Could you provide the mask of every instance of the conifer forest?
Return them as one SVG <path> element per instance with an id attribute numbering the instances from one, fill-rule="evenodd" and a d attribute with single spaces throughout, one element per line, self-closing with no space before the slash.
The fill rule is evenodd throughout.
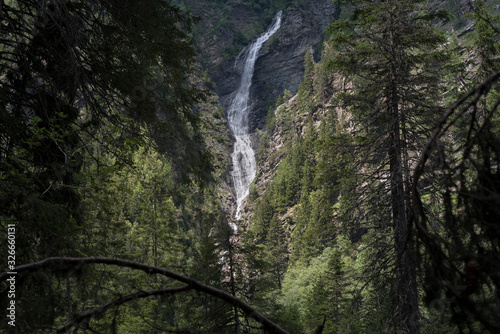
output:
<path id="1" fill-rule="evenodd" d="M 0 333 L 205 334 L 500 334 L 500 0 L 0 0 L 0 315 Z"/>

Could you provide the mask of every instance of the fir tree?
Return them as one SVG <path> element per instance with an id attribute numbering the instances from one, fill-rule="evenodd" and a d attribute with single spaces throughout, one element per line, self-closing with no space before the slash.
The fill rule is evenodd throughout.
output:
<path id="1" fill-rule="evenodd" d="M 357 190 L 358 195 L 356 203 L 368 211 L 363 218 L 375 221 L 378 226 L 392 226 L 393 233 L 395 289 L 396 293 L 395 328 L 403 328 L 409 333 L 419 333 L 419 313 L 417 283 L 409 217 L 411 210 L 409 194 L 412 157 L 421 144 L 421 139 L 427 137 L 429 129 L 439 108 L 434 108 L 438 103 L 440 67 L 445 57 L 439 47 L 445 41 L 430 22 L 437 17 L 426 12 L 422 1 L 391 0 L 387 1 L 358 1 L 351 17 L 333 24 L 329 29 L 334 35 L 330 44 L 339 51 L 329 64 L 331 68 L 342 73 L 352 81 L 352 90 L 340 96 L 345 106 L 352 113 L 355 124 L 354 132 L 356 156 L 359 160 L 357 170 L 361 177 Z M 368 196 L 374 193 L 379 195 Z"/>

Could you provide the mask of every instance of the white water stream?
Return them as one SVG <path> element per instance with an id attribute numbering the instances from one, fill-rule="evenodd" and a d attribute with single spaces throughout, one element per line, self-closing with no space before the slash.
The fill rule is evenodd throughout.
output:
<path id="1" fill-rule="evenodd" d="M 229 126 L 235 138 L 234 150 L 231 156 L 233 164 L 232 179 L 237 202 L 236 219 L 239 219 L 241 214 L 241 208 L 243 201 L 249 194 L 249 186 L 255 177 L 256 167 L 256 163 L 254 151 L 251 146 L 249 122 L 248 114 L 250 110 L 249 105 L 250 86 L 251 86 L 255 63 L 258 57 L 258 53 L 262 46 L 280 27 L 282 12 L 280 11 L 274 18 L 271 24 L 266 31 L 249 46 L 249 50 L 244 61 L 244 68 L 240 86 L 229 108 L 228 115 L 228 120 Z M 232 225 L 235 234 L 236 232 L 236 225 Z"/>

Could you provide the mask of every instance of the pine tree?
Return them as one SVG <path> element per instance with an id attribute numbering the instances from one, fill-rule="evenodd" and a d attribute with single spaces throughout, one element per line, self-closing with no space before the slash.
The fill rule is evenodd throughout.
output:
<path id="1" fill-rule="evenodd" d="M 478 0 L 470 3 L 471 11 L 468 15 L 473 24 L 473 30 L 464 37 L 467 42 L 467 49 L 470 53 L 467 58 L 470 75 L 472 79 L 469 86 L 472 87 L 484 81 L 487 77 L 495 72 L 500 67 L 500 60 L 497 58 L 500 51 L 500 43 L 496 38 L 499 32 L 498 22 L 499 16 L 491 13 L 491 10 L 484 0 Z"/>
<path id="2" fill-rule="evenodd" d="M 339 51 L 330 63 L 330 67 L 348 77 L 352 83 L 352 90 L 340 96 L 346 108 L 352 113 L 355 126 L 353 136 L 360 180 L 358 188 L 354 191 L 359 193 L 357 204 L 369 211 L 364 218 L 375 221 L 380 227 L 385 225 L 389 219 L 393 233 L 395 289 L 396 293 L 395 328 L 403 328 L 410 333 L 419 333 L 419 313 L 417 283 L 409 217 L 412 209 L 409 202 L 410 174 L 414 152 L 421 146 L 420 139 L 428 136 L 429 127 L 439 109 L 434 107 L 438 101 L 440 67 L 445 56 L 438 48 L 445 40 L 430 23 L 436 16 L 425 12 L 422 1 L 391 0 L 387 1 L 358 1 L 351 17 L 344 21 L 338 21 L 329 28 L 334 35 L 330 44 Z"/>
<path id="3" fill-rule="evenodd" d="M 109 0 L 95 1 L 51 1 L 21 0 L 2 3 L 2 14 L 0 76 L 0 169 L 3 176 L 0 182 L 1 218 L 19 223 L 19 232 L 26 244 L 18 244 L 26 249 L 23 260 L 27 261 L 56 254 L 75 254 L 75 242 L 70 236 L 76 235 L 83 225 L 81 198 L 78 189 L 83 186 L 79 175 L 84 167 L 84 158 L 93 159 L 100 157 L 94 150 L 94 141 L 100 149 L 113 154 L 120 164 L 130 159 L 122 148 L 129 142 L 140 141 L 156 147 L 170 156 L 176 170 L 188 172 L 200 167 L 197 176 L 208 175 L 209 155 L 199 134 L 199 114 L 193 111 L 195 104 L 203 99 L 204 91 L 188 83 L 188 75 L 193 72 L 195 50 L 188 35 L 193 19 L 173 6 L 159 0 L 118 2 Z M 54 252 L 54 238 L 58 240 L 60 247 Z M 178 168 L 184 163 L 186 168 Z"/>
<path id="4" fill-rule="evenodd" d="M 276 283 L 277 288 L 281 291 L 283 278 L 286 271 L 288 260 L 288 244 L 285 231 L 276 213 L 271 220 L 265 243 L 267 261 L 269 262 L 271 274 L 273 279 Z"/>
<path id="5" fill-rule="evenodd" d="M 304 79 L 302 83 L 304 85 L 305 89 L 311 92 L 313 91 L 313 80 L 315 72 L 314 73 L 315 64 L 310 50 L 308 50 L 305 55 L 304 58 Z"/>
<path id="6" fill-rule="evenodd" d="M 499 119 L 500 90 L 498 82 L 500 78 L 498 53 L 500 49 L 498 18 L 491 10 L 492 4 L 485 1 L 470 1 L 468 17 L 471 21 L 471 31 L 463 37 L 465 69 L 458 88 L 460 95 L 450 106 L 437 125 L 430 140 L 421 154 L 413 176 L 412 196 L 414 200 L 415 218 L 420 245 L 425 246 L 426 252 L 419 263 L 425 274 L 425 298 L 428 305 L 440 300 L 443 291 L 451 309 L 447 315 L 461 332 L 478 333 L 492 333 L 500 331 L 500 313 L 498 243 L 500 233 L 497 222 L 500 218 L 500 185 L 498 173 L 499 157 Z"/>
<path id="7" fill-rule="evenodd" d="M 131 0 L 59 1 L 15 0 L 1 2 L 0 47 L 0 195 L 0 225 L 3 232 L 9 222 L 17 227 L 17 264 L 28 263 L 52 256 L 76 256 L 110 254 L 123 254 L 125 241 L 117 238 L 118 232 L 125 232 L 125 221 L 117 222 L 120 207 L 112 197 L 121 193 L 115 189 L 101 190 L 113 181 L 110 175 L 125 165 L 132 165 L 132 153 L 139 145 L 153 147 L 168 157 L 175 173 L 184 175 L 183 181 L 209 181 L 211 172 L 210 157 L 200 133 L 200 116 L 195 107 L 207 94 L 189 81 L 194 72 L 195 52 L 189 35 L 194 19 L 171 4 L 160 0 L 137 1 Z M 94 297 L 96 301 L 113 295 L 101 276 L 78 272 L 78 277 L 87 281 L 90 292 L 80 291 L 76 279 L 67 279 L 67 272 L 53 279 L 28 279 L 26 285 L 17 287 L 33 297 L 18 300 L 19 331 L 33 332 L 40 327 L 47 328 L 66 320 L 79 304 L 77 296 Z M 147 221 L 159 227 L 161 219 L 171 215 L 158 206 L 161 196 L 154 196 Z M 160 260 L 159 234 L 167 231 L 160 229 L 147 233 L 155 240 L 155 259 Z M 167 202 L 164 208 L 171 212 L 173 202 Z M 158 194 L 158 187 L 152 193 Z M 57 317 L 58 312 L 66 314 Z"/>
<path id="8" fill-rule="evenodd" d="M 308 114 L 312 111 L 312 101 L 314 93 L 314 85 L 315 64 L 311 52 L 307 51 L 304 57 L 304 80 L 300 83 L 297 94 L 298 98 L 299 105 L 301 113 Z"/>

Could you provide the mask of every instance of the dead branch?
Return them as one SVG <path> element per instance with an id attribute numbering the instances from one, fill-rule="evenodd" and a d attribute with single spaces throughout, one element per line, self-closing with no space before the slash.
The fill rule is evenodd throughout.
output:
<path id="1" fill-rule="evenodd" d="M 233 306 L 237 307 L 243 311 L 247 316 L 262 324 L 264 328 L 268 333 L 283 334 L 288 334 L 286 331 L 245 302 L 231 295 L 226 292 L 204 284 L 191 278 L 161 267 L 152 266 L 128 260 L 99 257 L 73 258 L 67 257 L 53 257 L 42 260 L 38 262 L 21 265 L 15 268 L 14 272 L 21 273 L 31 273 L 45 268 L 78 267 L 90 264 L 99 264 L 112 265 L 134 269 L 143 271 L 148 274 L 159 274 L 184 283 L 191 289 L 205 293 L 222 300 Z M 4 272 L 0 274 L 0 281 L 5 281 L 10 274 Z"/>
<path id="2" fill-rule="evenodd" d="M 82 314 L 77 315 L 69 322 L 65 326 L 60 328 L 56 333 L 65 333 L 71 329 L 71 327 L 76 326 L 85 320 L 105 312 L 110 308 L 118 306 L 137 299 L 149 297 L 158 295 L 173 294 L 183 292 L 192 289 L 188 286 L 183 286 L 181 287 L 176 287 L 172 288 L 162 289 L 147 291 L 139 291 L 125 296 L 121 296 L 117 299 L 110 302 L 106 304 L 88 311 Z"/>

